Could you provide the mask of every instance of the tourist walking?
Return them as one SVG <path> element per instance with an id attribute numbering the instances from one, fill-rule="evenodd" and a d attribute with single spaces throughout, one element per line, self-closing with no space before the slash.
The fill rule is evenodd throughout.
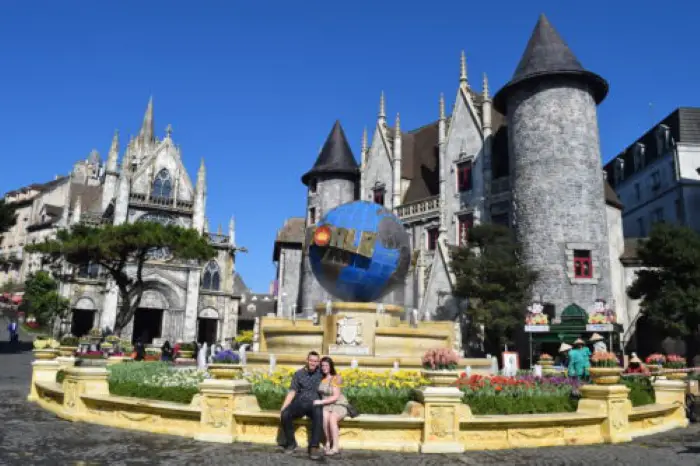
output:
<path id="1" fill-rule="evenodd" d="M 170 362 L 172 362 L 174 352 L 169 341 L 167 339 L 162 346 L 161 349 L 161 361 Z"/>
<path id="2" fill-rule="evenodd" d="M 145 346 L 141 339 L 140 339 L 136 341 L 135 346 L 135 355 L 134 360 L 137 361 L 143 361 L 145 358 Z"/>
<path id="3" fill-rule="evenodd" d="M 8 331 L 10 339 L 10 343 L 16 343 L 19 341 L 18 334 L 18 325 L 16 320 L 12 320 L 8 325 Z"/>
<path id="4" fill-rule="evenodd" d="M 308 354 L 305 367 L 299 370 L 293 375 L 289 391 L 283 403 L 281 411 L 281 423 L 285 438 L 282 447 L 285 453 L 290 454 L 294 452 L 297 446 L 294 430 L 294 421 L 305 416 L 311 420 L 311 437 L 309 443 L 309 458 L 316 460 L 321 458 L 319 446 L 323 429 L 323 417 L 322 406 L 313 403 L 320 400 L 319 387 L 322 377 L 319 367 L 320 358 L 318 352 L 312 351 Z"/>
<path id="5" fill-rule="evenodd" d="M 315 405 L 319 405 L 323 407 L 323 425 L 326 441 L 325 454 L 329 456 L 335 455 L 339 453 L 339 422 L 348 415 L 348 402 L 342 391 L 342 378 L 337 374 L 333 360 L 329 357 L 322 357 L 320 364 L 322 380 L 319 386 L 319 392 L 323 399 L 314 402 Z"/>

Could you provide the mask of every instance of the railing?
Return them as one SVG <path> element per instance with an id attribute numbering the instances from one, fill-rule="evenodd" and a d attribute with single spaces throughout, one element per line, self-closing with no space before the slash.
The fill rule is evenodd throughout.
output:
<path id="1" fill-rule="evenodd" d="M 23 258 L 23 248 L 15 248 L 0 252 L 0 258 L 10 261 L 15 262 L 22 262 Z"/>
<path id="2" fill-rule="evenodd" d="M 510 191 L 510 177 L 503 177 L 492 180 L 491 185 L 491 194 L 498 194 Z"/>
<path id="3" fill-rule="evenodd" d="M 85 225 L 92 226 L 100 226 L 104 224 L 110 223 L 109 219 L 103 218 L 102 214 L 95 212 L 85 212 L 80 215 L 80 223 Z"/>
<path id="4" fill-rule="evenodd" d="M 217 233 L 208 233 L 208 235 L 210 243 L 215 244 L 229 244 L 230 237 L 227 235 L 225 235 Z"/>
<path id="5" fill-rule="evenodd" d="M 434 196 L 432 197 L 415 202 L 399 206 L 397 210 L 398 217 L 405 221 L 409 219 L 420 217 L 429 217 L 434 214 L 437 215 L 439 211 L 439 196 Z"/>
<path id="6" fill-rule="evenodd" d="M 193 209 L 193 202 L 184 200 L 175 200 L 172 198 L 149 196 L 139 193 L 130 193 L 129 199 L 132 204 L 141 206 L 166 208 L 190 211 Z"/>

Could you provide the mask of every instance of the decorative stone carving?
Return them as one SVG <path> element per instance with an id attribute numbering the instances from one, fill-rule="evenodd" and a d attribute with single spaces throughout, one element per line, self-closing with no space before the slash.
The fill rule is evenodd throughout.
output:
<path id="1" fill-rule="evenodd" d="M 206 397 L 204 401 L 207 409 L 203 409 L 204 423 L 213 428 L 229 427 L 231 423 L 231 412 L 230 401 L 228 398 L 218 397 L 219 398 L 211 397 Z"/>
<path id="2" fill-rule="evenodd" d="M 361 344 L 363 340 L 362 337 L 362 323 L 360 320 L 350 317 L 343 317 L 337 324 L 337 334 L 336 343 L 340 345 L 345 345 L 356 346 Z"/>
<path id="3" fill-rule="evenodd" d="M 453 408 L 447 407 L 435 407 L 431 409 L 430 435 L 438 439 L 443 439 L 450 438 L 454 435 L 453 424 L 453 417 L 454 415 Z"/>

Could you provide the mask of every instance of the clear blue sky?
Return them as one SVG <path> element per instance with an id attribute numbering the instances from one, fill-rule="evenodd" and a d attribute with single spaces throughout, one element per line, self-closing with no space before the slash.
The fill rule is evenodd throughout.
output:
<path id="1" fill-rule="evenodd" d="M 494 93 L 510 78 L 540 13 L 544 12 L 585 66 L 610 80 L 611 92 L 599 110 L 604 160 L 609 159 L 678 106 L 700 106 L 697 79 L 700 74 L 697 19 L 700 7 L 688 2 L 627 1 L 409 2 L 403 1 L 293 2 L 283 1 L 63 1 L 3 0 L 0 4 L 0 159 L 3 163 L 0 192 L 68 173 L 73 163 L 95 148 L 105 157 L 115 128 L 126 138 L 138 131 L 149 96 L 154 96 L 156 128 L 160 138 L 169 122 L 191 177 L 195 178 L 200 158 L 205 157 L 208 171 L 208 213 L 212 229 L 236 215 L 238 243 L 251 251 L 238 257 L 238 269 L 252 289 L 264 292 L 274 275 L 271 255 L 275 233 L 288 216 L 304 216 L 306 194 L 299 177 L 310 168 L 335 119 L 340 119 L 357 158 L 363 125 L 374 125 L 380 91 L 385 90 L 390 121 L 400 111 L 404 130 L 420 126 L 437 118 L 439 92 L 445 92 L 450 107 L 457 90 L 460 50 L 466 51 L 471 82 L 480 90 L 482 72 L 487 71 Z"/>

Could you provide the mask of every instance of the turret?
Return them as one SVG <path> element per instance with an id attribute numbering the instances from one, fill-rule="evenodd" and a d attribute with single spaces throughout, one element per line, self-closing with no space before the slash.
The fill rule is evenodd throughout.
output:
<path id="1" fill-rule="evenodd" d="M 302 176 L 302 182 L 308 187 L 307 196 L 307 209 L 306 224 L 307 230 L 329 211 L 338 206 L 355 200 L 356 186 L 359 181 L 359 169 L 339 121 L 336 121 L 322 148 L 314 165 L 311 170 Z M 327 293 L 316 280 L 311 270 L 308 258 L 305 253 L 303 263 L 300 303 L 298 309 L 306 315 L 312 315 L 314 305 L 325 301 L 328 297 Z"/>
<path id="2" fill-rule="evenodd" d="M 197 176 L 197 180 L 195 188 L 195 193 L 193 209 L 193 213 L 192 228 L 202 233 L 204 230 L 205 224 L 204 213 L 205 215 L 206 195 L 206 170 L 204 162 L 204 159 L 201 159 L 200 165 Z"/>
<path id="3" fill-rule="evenodd" d="M 127 219 L 131 184 L 131 147 L 128 147 L 123 158 L 117 184 L 117 192 L 115 198 L 114 219 L 113 221 L 114 225 L 119 225 L 125 223 Z"/>
<path id="4" fill-rule="evenodd" d="M 586 309 L 598 298 L 610 300 L 611 292 L 610 267 L 607 226 L 596 105 L 603 101 L 608 91 L 607 81 L 585 69 L 543 14 L 537 24 L 512 79 L 494 97 L 493 104 L 498 111 L 506 115 L 509 140 L 515 225 L 516 234 L 521 245 L 524 261 L 539 274 L 532 293 L 555 306 L 558 315 L 568 305 L 574 303 Z"/>
<path id="5" fill-rule="evenodd" d="M 119 140 L 119 134 L 117 130 L 115 130 L 109 152 L 107 158 L 102 199 L 101 204 L 101 212 L 104 212 L 115 197 L 119 175 L 118 170 Z"/>
<path id="6" fill-rule="evenodd" d="M 446 147 L 447 134 L 444 95 L 441 93 L 439 101 L 438 143 L 439 186 L 439 209 L 440 213 L 439 224 L 439 232 L 442 234 L 447 232 L 446 207 L 446 172 L 447 168 Z"/>
<path id="7" fill-rule="evenodd" d="M 392 182 L 392 207 L 395 213 L 400 205 L 402 196 L 401 181 L 402 159 L 402 137 L 400 127 L 400 117 L 397 113 L 396 119 L 393 149 Z"/>

